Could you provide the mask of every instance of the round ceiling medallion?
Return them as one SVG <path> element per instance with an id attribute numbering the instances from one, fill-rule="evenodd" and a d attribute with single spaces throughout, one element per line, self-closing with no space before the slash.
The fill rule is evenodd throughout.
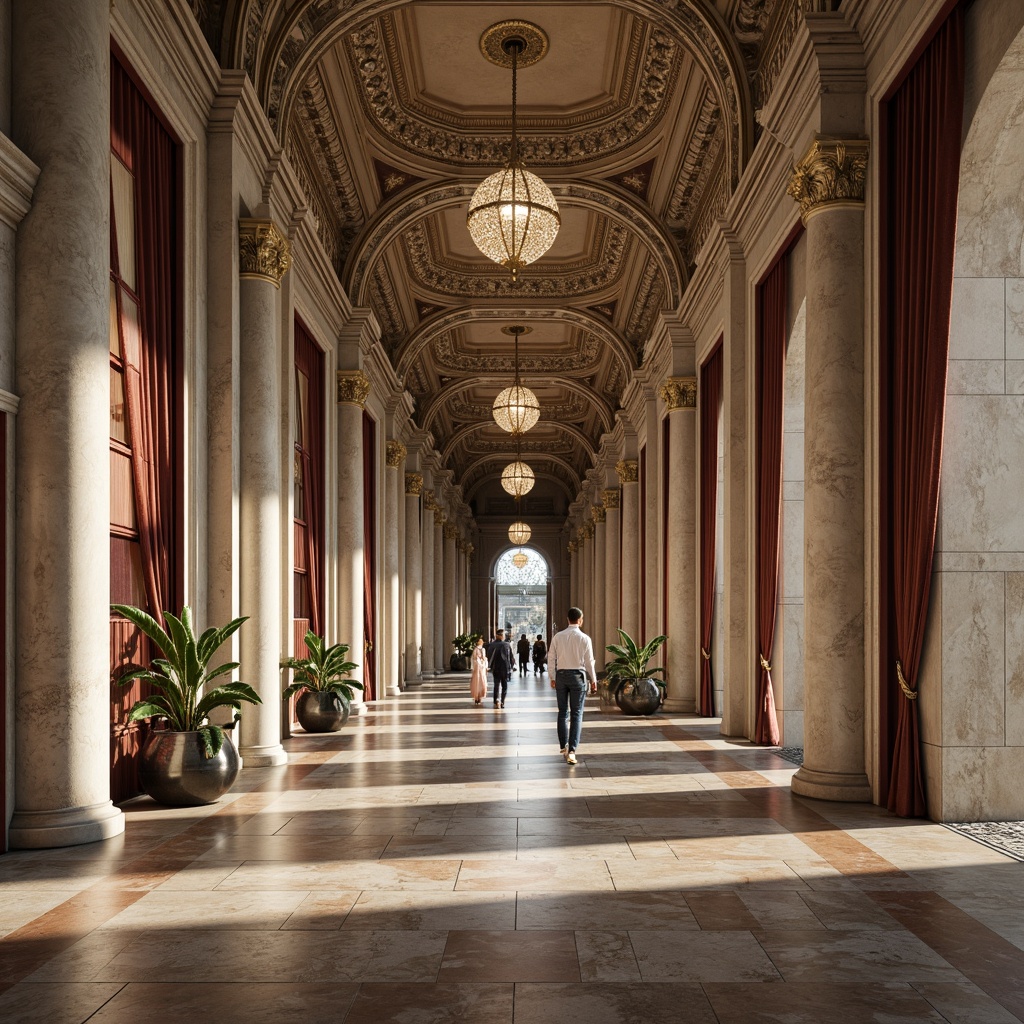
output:
<path id="1" fill-rule="evenodd" d="M 519 49 L 516 61 L 519 68 L 530 66 L 541 60 L 548 51 L 549 43 L 546 33 L 538 26 L 530 22 L 519 20 L 507 20 L 495 24 L 486 29 L 480 39 L 480 47 L 485 58 L 493 64 L 510 70 L 512 66 L 512 51 L 518 41 Z"/>

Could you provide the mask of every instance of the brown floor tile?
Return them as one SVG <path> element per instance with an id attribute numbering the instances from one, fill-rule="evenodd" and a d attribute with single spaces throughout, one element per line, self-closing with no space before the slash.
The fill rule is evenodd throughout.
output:
<path id="1" fill-rule="evenodd" d="M 718 1024 L 700 984 L 589 983 L 585 984 L 520 984 L 515 987 L 515 1024 L 556 1024 L 560 1022 L 584 1024 Z"/>
<path id="2" fill-rule="evenodd" d="M 513 984 L 464 984 L 401 985 L 397 984 L 362 984 L 343 1024 L 380 1024 L 391 1021 L 407 1024 L 513 1024 Z"/>
<path id="3" fill-rule="evenodd" d="M 574 933 L 570 931 L 454 931 L 449 933 L 438 978 L 439 982 L 473 981 L 488 982 L 505 982 L 580 981 L 580 969 Z"/>
<path id="4" fill-rule="evenodd" d="M 756 939 L 746 932 L 647 930 L 630 930 L 630 937 L 643 980 L 647 982 L 715 982 L 780 981 L 780 974 Z"/>
<path id="5" fill-rule="evenodd" d="M 0 993 L 0 1020 L 14 1024 L 79 1024 L 84 1021 L 97 1019 L 93 1015 L 121 990 L 122 986 L 116 983 L 54 984 L 23 983 L 14 985 Z"/>
<path id="6" fill-rule="evenodd" d="M 729 892 L 688 894 L 686 898 L 689 907 L 700 928 L 704 930 L 756 930 L 761 927 L 760 923 L 735 893 Z"/>

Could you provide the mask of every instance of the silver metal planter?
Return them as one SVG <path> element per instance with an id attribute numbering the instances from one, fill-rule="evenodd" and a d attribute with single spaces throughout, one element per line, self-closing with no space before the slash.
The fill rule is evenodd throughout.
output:
<path id="1" fill-rule="evenodd" d="M 216 802 L 233 785 L 239 770 L 239 758 L 232 740 L 226 734 L 220 751 L 212 758 L 206 758 L 200 732 L 155 731 L 151 733 L 143 748 L 140 764 L 140 778 L 144 791 L 158 803 L 174 806 L 194 806 Z"/>
<path id="2" fill-rule="evenodd" d="M 650 677 L 624 681 L 619 688 L 616 696 L 616 700 L 623 714 L 630 716 L 641 716 L 654 714 L 658 709 L 661 703 L 661 689 Z"/>
<path id="3" fill-rule="evenodd" d="M 349 705 L 343 701 L 339 695 L 332 691 L 314 691 L 306 690 L 296 700 L 296 716 L 305 732 L 316 733 L 335 732 L 340 730 L 348 720 L 350 712 Z"/>

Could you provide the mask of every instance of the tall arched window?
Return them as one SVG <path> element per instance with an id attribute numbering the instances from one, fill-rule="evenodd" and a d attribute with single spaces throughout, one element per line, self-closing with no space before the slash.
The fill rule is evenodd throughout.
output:
<path id="1" fill-rule="evenodd" d="M 539 634 L 548 640 L 548 585 L 550 574 L 548 562 L 541 552 L 531 547 L 512 547 L 502 554 L 495 564 L 494 574 L 497 612 L 497 626 L 505 629 L 513 642 L 524 632 L 532 641 Z M 521 552 L 528 558 L 522 567 L 515 565 L 513 558 Z"/>

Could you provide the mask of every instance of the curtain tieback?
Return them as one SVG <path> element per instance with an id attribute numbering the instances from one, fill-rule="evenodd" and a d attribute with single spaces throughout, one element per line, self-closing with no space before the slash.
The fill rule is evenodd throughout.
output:
<path id="1" fill-rule="evenodd" d="M 905 697 L 909 700 L 916 700 L 918 697 L 918 693 L 909 687 L 903 674 L 901 662 L 898 658 L 896 662 L 897 675 L 897 679 L 900 687 Z"/>
<path id="2" fill-rule="evenodd" d="M 710 661 L 710 655 L 708 651 L 702 646 L 700 649 L 702 657 L 706 660 Z"/>
<path id="3" fill-rule="evenodd" d="M 761 669 L 765 671 L 770 673 L 772 671 L 771 664 L 767 660 L 762 653 L 759 653 L 759 657 L 760 665 Z"/>

